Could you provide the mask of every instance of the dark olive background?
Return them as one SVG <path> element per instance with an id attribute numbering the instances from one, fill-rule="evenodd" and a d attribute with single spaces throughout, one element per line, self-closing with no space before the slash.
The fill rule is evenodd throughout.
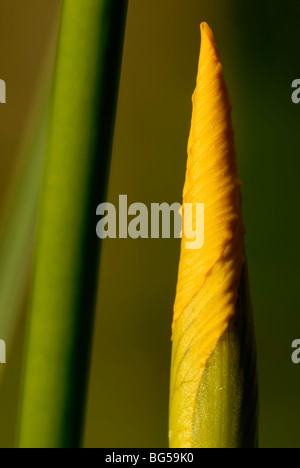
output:
<path id="1" fill-rule="evenodd" d="M 187 142 L 191 112 L 191 97 L 195 83 L 200 39 L 199 24 L 206 20 L 214 30 L 234 107 L 233 116 L 244 197 L 244 216 L 248 231 L 246 239 L 257 334 L 260 384 L 260 447 L 300 447 L 300 427 L 298 423 L 300 412 L 300 368 L 291 362 L 291 342 L 300 337 L 299 285 L 300 275 L 300 223 L 299 218 L 300 182 L 299 106 L 291 103 L 291 82 L 300 76 L 300 3 L 296 0 L 146 0 L 129 0 L 129 7 L 119 101 L 109 187 L 108 201 L 117 203 L 119 194 L 127 194 L 129 203 L 180 202 L 185 172 Z M 168 391 L 171 342 L 170 331 L 179 255 L 179 240 L 128 240 L 105 240 L 102 252 L 98 308 L 96 317 L 86 421 L 85 442 L 86 447 L 167 447 Z M 19 151 L 35 99 L 35 91 L 41 78 L 49 43 L 57 25 L 59 0 L 0 0 L 0 78 L 7 80 L 8 104 L 0 106 L 0 209 L 19 156 Z M 0 411 L 0 447 L 8 447 L 14 444 L 22 363 L 25 311 L 19 325 L 6 367 L 1 366 Z"/>

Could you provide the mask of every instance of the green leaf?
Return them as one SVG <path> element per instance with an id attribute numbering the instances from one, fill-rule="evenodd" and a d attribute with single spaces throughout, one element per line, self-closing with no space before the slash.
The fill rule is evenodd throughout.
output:
<path id="1" fill-rule="evenodd" d="M 24 447 L 79 447 L 82 434 L 86 387 L 98 272 L 99 244 L 96 234 L 96 208 L 105 195 L 105 184 L 111 148 L 127 2 L 123 0 L 64 0 L 63 5 L 48 134 L 48 143 L 40 208 L 35 256 L 34 282 L 31 303 L 31 311 L 20 425 L 19 446 Z"/>
<path id="2" fill-rule="evenodd" d="M 256 448 L 258 443 L 257 423 L 258 419 L 258 390 L 256 364 L 256 349 L 253 324 L 252 308 L 249 291 L 247 265 L 244 265 L 241 277 L 236 308 L 236 313 L 224 335 L 223 335 L 209 361 L 204 375 L 199 386 L 195 408 L 193 426 L 193 447 L 198 448 Z"/>

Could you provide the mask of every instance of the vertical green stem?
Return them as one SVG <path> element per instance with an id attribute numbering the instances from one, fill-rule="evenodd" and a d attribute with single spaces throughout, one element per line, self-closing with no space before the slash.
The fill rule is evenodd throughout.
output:
<path id="1" fill-rule="evenodd" d="M 96 206 L 103 201 L 105 179 L 110 154 L 127 5 L 127 0 L 63 0 L 56 68 L 52 98 L 45 169 L 38 224 L 28 344 L 21 412 L 19 443 L 20 447 L 76 447 L 80 444 L 85 402 L 85 395 L 98 268 L 99 247 L 96 235 Z"/>
<path id="2" fill-rule="evenodd" d="M 210 358 L 203 378 L 198 389 L 193 426 L 193 448 L 257 448 L 258 444 L 258 388 L 256 358 L 256 348 L 252 307 L 250 296 L 247 263 L 242 269 L 235 315 Z"/>

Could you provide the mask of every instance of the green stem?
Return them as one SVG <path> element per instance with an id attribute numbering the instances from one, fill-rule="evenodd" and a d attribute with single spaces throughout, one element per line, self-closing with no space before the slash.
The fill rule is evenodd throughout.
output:
<path id="1" fill-rule="evenodd" d="M 24 300 L 27 288 L 32 257 L 32 251 L 38 201 L 42 176 L 43 159 L 45 148 L 46 112 L 42 113 L 39 125 L 36 129 L 36 139 L 25 152 L 29 152 L 27 159 L 22 166 L 22 177 L 19 173 L 13 185 L 13 195 L 9 201 L 9 214 L 1 226 L 0 259 L 0 301 L 1 323 L 1 336 L 9 345 L 12 341 L 21 306 Z"/>
<path id="2" fill-rule="evenodd" d="M 81 440 L 91 337 L 98 273 L 99 245 L 96 235 L 96 206 L 103 201 L 105 180 L 110 153 L 127 4 L 127 0 L 63 0 L 54 86 L 51 107 L 47 152 L 37 234 L 31 313 L 20 425 L 19 447 L 78 447 Z"/>
<path id="3" fill-rule="evenodd" d="M 193 428 L 193 448 L 256 448 L 258 444 L 258 388 L 256 362 L 256 347 L 254 333 L 252 307 L 249 290 L 248 274 L 247 265 L 245 264 L 242 271 L 235 317 L 231 321 L 228 329 L 219 342 L 216 349 L 210 358 L 204 375 L 199 387 L 195 409 Z"/>
<path id="4" fill-rule="evenodd" d="M 42 178 L 48 119 L 48 106 L 51 77 L 53 71 L 54 53 L 57 40 L 57 22 L 51 32 L 50 40 L 45 50 L 45 59 L 41 66 L 40 76 L 37 83 L 35 94 L 32 101 L 32 110 L 27 118 L 20 149 L 7 192 L 4 197 L 0 220 L 0 334 L 7 344 L 7 351 L 9 356 L 13 345 L 13 338 L 28 292 L 34 242 L 38 204 Z M 4 375 L 5 367 L 0 374 L 0 383 Z"/>

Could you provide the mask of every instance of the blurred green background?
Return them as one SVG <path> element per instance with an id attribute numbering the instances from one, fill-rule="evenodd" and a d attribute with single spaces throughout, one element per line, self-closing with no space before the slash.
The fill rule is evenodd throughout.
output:
<path id="1" fill-rule="evenodd" d="M 300 146 L 298 142 L 299 108 L 291 102 L 291 82 L 300 76 L 300 53 L 298 44 L 300 4 L 297 0 L 147 0 L 129 0 L 129 7 L 114 145 L 107 201 L 117 204 L 119 194 L 128 194 L 128 203 L 180 202 L 185 173 L 186 151 L 191 113 L 191 96 L 194 90 L 199 50 L 199 23 L 206 20 L 214 30 L 234 107 L 233 115 L 244 198 L 244 216 L 248 231 L 246 239 L 257 334 L 260 384 L 260 447 L 300 448 L 300 428 L 298 423 L 300 384 L 299 368 L 291 362 L 291 342 L 300 337 L 299 285 L 300 275 L 300 221 L 298 216 L 300 197 Z M 180 245 L 178 240 L 107 240 L 103 244 L 86 420 L 85 447 L 167 447 L 168 421 L 168 391 L 171 344 L 170 333 Z M 22 165 L 22 159 L 38 125 L 39 113 L 47 96 L 60 4 L 59 0 L 0 0 L 0 77 L 7 83 L 7 104 L 0 107 L 0 221 L 4 213 L 14 175 Z M 8 343 L 8 364 L 0 367 L 0 448 L 14 445 L 22 364 L 26 314 L 25 293 L 14 334 Z M 0 310 L 0 339 L 6 339 L 1 333 L 1 319 L 7 311 Z"/>

